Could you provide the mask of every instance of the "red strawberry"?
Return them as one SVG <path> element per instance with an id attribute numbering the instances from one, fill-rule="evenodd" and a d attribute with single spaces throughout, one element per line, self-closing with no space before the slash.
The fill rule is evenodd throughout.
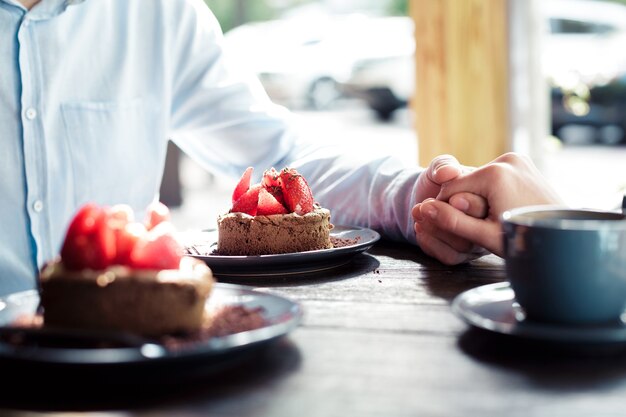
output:
<path id="1" fill-rule="evenodd" d="M 286 208 L 269 192 L 265 188 L 261 188 L 258 198 L 258 206 L 257 215 L 287 214 L 288 212 Z"/>
<path id="2" fill-rule="evenodd" d="M 114 233 L 108 225 L 109 217 L 108 210 L 89 202 L 80 208 L 70 223 L 61 251 L 61 257 L 66 268 L 71 270 L 90 269 L 104 269 L 113 263 L 116 253 Z"/>
<path id="3" fill-rule="evenodd" d="M 130 254 L 137 240 L 145 234 L 147 230 L 144 224 L 134 221 L 134 213 L 131 207 L 125 204 L 119 204 L 112 207 L 109 212 L 107 227 L 111 229 L 114 235 L 116 254 L 113 263 L 121 265 L 128 265 L 130 260 Z"/>
<path id="4" fill-rule="evenodd" d="M 263 175 L 262 184 L 268 189 L 276 187 L 280 187 L 281 184 L 280 179 L 280 174 L 276 171 L 274 167 L 273 167 L 268 170 L 265 171 Z"/>
<path id="5" fill-rule="evenodd" d="M 312 211 L 314 202 L 311 190 L 303 176 L 298 173 L 295 169 L 284 168 L 280 174 L 282 189 L 285 205 L 290 211 L 300 215 L 302 215 Z"/>
<path id="6" fill-rule="evenodd" d="M 171 217 L 169 209 L 166 205 L 158 201 L 155 201 L 148 206 L 144 223 L 147 229 L 150 230 L 160 223 L 166 221 L 170 221 Z"/>
<path id="7" fill-rule="evenodd" d="M 244 172 L 237 185 L 233 193 L 232 198 L 232 203 L 233 205 L 238 201 L 240 197 L 250 189 L 250 185 L 251 177 L 253 171 L 253 167 L 248 167 Z"/>
<path id="8" fill-rule="evenodd" d="M 259 183 L 254 185 L 239 198 L 233 205 L 231 212 L 239 212 L 248 214 L 254 217 L 257 213 L 258 203 L 259 197 L 259 193 L 263 186 Z"/>
<path id="9" fill-rule="evenodd" d="M 133 210 L 129 205 L 125 204 L 119 204 L 112 206 L 109 210 L 109 226 L 113 228 L 118 227 L 122 227 L 128 223 L 134 221 L 134 214 Z"/>
<path id="10" fill-rule="evenodd" d="M 139 222 L 131 222 L 119 229 L 114 229 L 116 248 L 116 252 L 115 263 L 121 265 L 131 265 L 131 254 L 137 242 L 143 239 L 145 239 L 147 232 L 145 225 Z"/>
<path id="11" fill-rule="evenodd" d="M 285 205 L 284 201 L 283 190 L 282 192 L 282 187 L 278 186 L 273 186 L 275 187 L 266 187 L 266 189 L 280 204 L 284 206 Z"/>
<path id="12" fill-rule="evenodd" d="M 178 269 L 183 252 L 182 246 L 174 237 L 172 233 L 174 227 L 168 222 L 162 222 L 142 237 L 138 239 L 130 255 L 130 266 L 139 269 Z"/>

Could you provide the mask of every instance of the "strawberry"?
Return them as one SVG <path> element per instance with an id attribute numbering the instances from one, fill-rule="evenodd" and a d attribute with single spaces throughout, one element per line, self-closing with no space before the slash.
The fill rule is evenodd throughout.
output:
<path id="1" fill-rule="evenodd" d="M 147 230 L 151 230 L 157 225 L 162 222 L 171 220 L 171 217 L 169 209 L 166 205 L 158 201 L 155 201 L 148 206 L 144 223 Z"/>
<path id="2" fill-rule="evenodd" d="M 137 269 L 178 269 L 183 252 L 182 246 L 174 237 L 172 233 L 174 227 L 168 222 L 161 222 L 161 223 L 138 239 L 130 255 L 129 265 Z"/>
<path id="3" fill-rule="evenodd" d="M 303 176 L 298 173 L 294 168 L 284 168 L 280 174 L 281 185 L 285 204 L 288 210 L 297 214 L 302 215 L 312 211 L 313 209 L 314 200 L 309 186 Z"/>
<path id="4" fill-rule="evenodd" d="M 257 213 L 258 203 L 259 197 L 259 193 L 262 188 L 261 183 L 254 185 L 239 198 L 233 205 L 231 212 L 239 212 L 248 214 L 254 217 Z"/>
<path id="5" fill-rule="evenodd" d="M 265 188 L 280 204 L 284 206 L 284 199 L 283 194 L 282 187 L 278 186 L 273 186 L 271 187 L 265 187 Z"/>
<path id="6" fill-rule="evenodd" d="M 276 187 L 280 187 L 281 184 L 280 179 L 280 174 L 276 171 L 274 167 L 273 167 L 263 173 L 262 184 L 268 189 Z"/>
<path id="7" fill-rule="evenodd" d="M 103 269 L 112 264 L 116 255 L 115 238 L 113 231 L 108 225 L 110 216 L 107 209 L 92 203 L 87 203 L 79 209 L 70 223 L 65 238 L 61 251 L 61 257 L 66 268 L 71 270 L 90 269 Z"/>
<path id="8" fill-rule="evenodd" d="M 145 224 L 134 221 L 134 213 L 131 207 L 125 204 L 119 204 L 112 207 L 109 211 L 109 218 L 106 226 L 111 229 L 114 235 L 116 253 L 113 263 L 121 265 L 129 265 L 130 254 L 137 240 L 147 232 Z"/>
<path id="9" fill-rule="evenodd" d="M 129 205 L 125 204 L 116 204 L 109 209 L 109 226 L 113 228 L 118 227 L 122 227 L 126 224 L 134 221 L 134 214 L 133 210 Z"/>
<path id="10" fill-rule="evenodd" d="M 232 198 L 232 204 L 234 205 L 238 201 L 240 197 L 250 189 L 250 185 L 251 177 L 253 171 L 253 167 L 248 167 L 244 172 L 237 185 L 233 193 Z"/>
<path id="11" fill-rule="evenodd" d="M 124 265 L 131 265 L 131 254 L 137 242 L 142 239 L 145 239 L 147 232 L 145 225 L 139 222 L 131 222 L 126 224 L 123 228 L 114 229 L 116 250 L 115 264 Z"/>
<path id="12" fill-rule="evenodd" d="M 287 214 L 288 212 L 286 208 L 268 191 L 264 188 L 261 188 L 259 193 L 258 200 L 258 206 L 257 215 Z"/>

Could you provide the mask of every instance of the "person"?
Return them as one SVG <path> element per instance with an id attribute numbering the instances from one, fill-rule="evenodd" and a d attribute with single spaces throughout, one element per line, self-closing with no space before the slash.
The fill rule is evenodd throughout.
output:
<path id="1" fill-rule="evenodd" d="M 363 161 L 329 147 L 321 147 L 299 129 L 287 110 L 271 102 L 258 80 L 245 69 L 237 66 L 224 46 L 224 39 L 217 20 L 202 0 L 0 0 L 0 136 L 3 150 L 0 154 L 0 217 L 0 295 L 36 287 L 38 271 L 48 261 L 57 257 L 68 223 L 78 208 L 87 201 L 107 206 L 126 202 L 138 216 L 157 197 L 169 138 L 213 174 L 238 178 L 248 165 L 259 175 L 269 167 L 293 166 L 307 178 L 317 200 L 332 211 L 333 223 L 361 225 L 375 229 L 388 238 L 416 243 L 411 207 L 440 193 L 440 185 L 455 178 L 466 169 L 446 155 L 436 159 L 425 169 L 416 166 L 405 166 L 387 155 Z"/>
<path id="2" fill-rule="evenodd" d="M 449 182 L 442 184 L 439 194 L 434 198 L 428 198 L 414 206 L 412 210 L 417 242 L 424 252 L 449 265 L 459 264 L 483 255 L 488 251 L 503 257 L 503 243 L 500 220 L 503 213 L 513 208 L 530 205 L 564 205 L 563 201 L 542 175 L 529 157 L 514 153 L 506 153 L 480 168 L 474 169 L 469 168 Z M 457 169 L 459 163 L 453 163 L 452 169 Z"/>

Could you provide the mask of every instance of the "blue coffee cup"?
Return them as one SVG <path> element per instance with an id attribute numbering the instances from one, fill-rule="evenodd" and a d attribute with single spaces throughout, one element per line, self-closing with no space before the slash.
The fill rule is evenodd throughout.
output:
<path id="1" fill-rule="evenodd" d="M 529 320 L 575 325 L 588 325 L 619 322 L 626 307 L 626 215 L 622 213 L 548 206 L 530 206 L 511 210 L 504 213 L 502 217 L 504 236 L 504 254 L 507 276 L 516 298 Z"/>

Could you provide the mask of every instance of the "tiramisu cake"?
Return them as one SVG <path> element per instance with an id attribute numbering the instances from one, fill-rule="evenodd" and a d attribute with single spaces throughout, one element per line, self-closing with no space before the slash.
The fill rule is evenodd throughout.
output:
<path id="1" fill-rule="evenodd" d="M 285 168 L 279 172 L 272 168 L 264 172 L 262 182 L 250 186 L 252 168 L 248 167 L 242 176 L 233 193 L 231 211 L 218 217 L 218 235 L 217 254 L 222 255 L 258 255 L 288 253 L 333 248 L 329 234 L 333 226 L 330 222 L 330 211 L 315 203 L 310 188 L 302 175 L 292 168 Z"/>
<path id="2" fill-rule="evenodd" d="M 103 207 L 88 203 L 79 210 L 69 226 L 59 258 L 44 267 L 40 276 L 44 326 L 64 327 L 79 329 L 122 331 L 148 336 L 156 336 L 197 332 L 205 321 L 205 304 L 214 282 L 211 270 L 202 262 L 190 257 L 182 256 L 182 248 L 173 236 L 173 227 L 168 220 L 169 210 L 159 203 L 150 207 L 146 222 L 135 222 L 129 206 Z"/>

